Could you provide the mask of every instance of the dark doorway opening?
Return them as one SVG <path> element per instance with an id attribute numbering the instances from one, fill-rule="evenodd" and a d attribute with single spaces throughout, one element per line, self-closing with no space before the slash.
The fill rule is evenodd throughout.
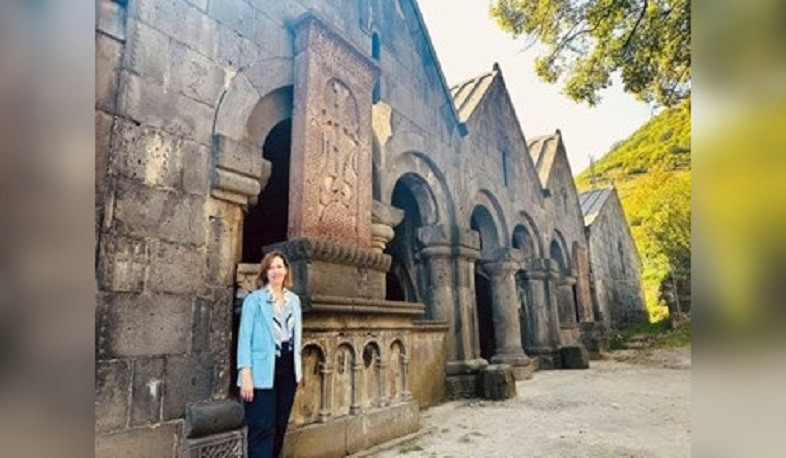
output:
<path id="1" fill-rule="evenodd" d="M 269 244 L 285 241 L 287 237 L 290 160 L 291 136 L 291 119 L 286 119 L 275 126 L 266 138 L 263 148 L 263 157 L 271 162 L 272 170 L 267 185 L 260 195 L 257 205 L 250 209 L 244 221 L 242 263 L 256 263 L 262 260 L 262 247 Z"/>
<path id="2" fill-rule="evenodd" d="M 481 357 L 489 361 L 493 357 L 496 347 L 496 342 L 493 318 L 491 285 L 487 278 L 476 270 L 475 279 L 475 284 L 476 306 L 478 318 L 480 349 Z"/>

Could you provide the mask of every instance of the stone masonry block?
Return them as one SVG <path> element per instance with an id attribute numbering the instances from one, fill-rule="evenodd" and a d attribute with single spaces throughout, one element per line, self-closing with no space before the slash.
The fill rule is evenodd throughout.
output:
<path id="1" fill-rule="evenodd" d="M 115 126 L 112 147 L 113 154 L 111 166 L 114 174 L 137 180 L 149 186 L 156 186 L 176 189 L 180 187 L 183 164 L 182 153 L 184 140 L 180 137 L 174 136 L 154 127 L 142 125 L 119 118 Z"/>
<path id="2" fill-rule="evenodd" d="M 151 126 L 160 128 L 170 133 L 207 145 L 209 144 L 215 110 L 210 106 L 175 92 L 167 91 L 164 87 L 152 80 L 146 79 L 127 71 L 122 71 L 120 77 L 120 95 L 117 109 L 119 114 L 125 115 L 138 122 Z"/>
<path id="3" fill-rule="evenodd" d="M 171 354 L 184 354 L 189 348 L 192 313 L 191 298 L 182 296 L 117 293 L 107 298 L 106 303 L 99 306 L 99 338 L 100 344 L 99 352 L 105 357 L 144 356 Z"/>
<path id="4" fill-rule="evenodd" d="M 96 29 L 105 34 L 117 40 L 121 41 L 125 40 L 125 18 L 126 12 L 124 7 L 118 1 L 112 0 L 98 0 L 96 3 Z"/>
<path id="5" fill-rule="evenodd" d="M 164 85 L 170 78 L 170 68 L 171 56 L 173 47 L 169 36 L 137 19 L 128 19 L 129 40 L 127 45 L 128 49 L 124 57 L 124 67 L 138 75 Z"/>
<path id="6" fill-rule="evenodd" d="M 144 237 L 158 237 L 165 240 L 201 246 L 205 244 L 206 234 L 206 226 L 203 211 L 204 201 L 200 198 L 154 189 L 125 180 L 118 180 L 112 226 L 121 234 Z"/>
<path id="7" fill-rule="evenodd" d="M 127 362 L 114 360 L 115 361 L 96 361 L 96 367 L 95 422 L 95 432 L 100 433 L 120 429 L 126 426 L 128 414 L 128 395 L 130 387 L 131 374 Z"/>
<path id="8" fill-rule="evenodd" d="M 184 141 L 182 145 L 182 158 L 183 162 L 182 177 L 182 182 L 183 190 L 187 193 L 201 196 L 205 196 L 209 193 L 208 180 L 210 164 L 209 154 L 209 148 L 201 144 L 189 141 Z"/>
<path id="9" fill-rule="evenodd" d="M 178 423 L 162 424 L 156 426 L 133 429 L 110 435 L 96 435 L 95 440 L 95 458 L 118 458 L 122 457 L 149 458 L 171 457 L 178 456 L 178 445 L 181 434 L 181 428 Z"/>
<path id="10" fill-rule="evenodd" d="M 103 200 L 107 189 L 107 175 L 110 153 L 110 144 L 113 120 L 113 116 L 103 111 L 95 110 L 95 184 L 96 208 L 103 206 Z"/>
<path id="11" fill-rule="evenodd" d="M 204 251 L 188 246 L 161 241 L 150 242 L 150 258 L 149 271 L 146 289 L 150 291 L 180 294 L 194 294 L 200 291 L 204 284 L 205 258 Z"/>
<path id="12" fill-rule="evenodd" d="M 199 5 L 195 5 L 186 0 L 136 0 L 129 5 L 129 13 L 132 17 L 137 18 L 170 37 L 187 45 L 196 51 L 210 58 L 215 58 L 217 51 L 217 22 L 200 10 Z M 228 3 L 222 1 L 217 3 Z"/>
<path id="13" fill-rule="evenodd" d="M 575 345 L 571 346 L 564 346 L 559 349 L 562 357 L 562 367 L 566 369 L 585 369 L 589 368 L 589 353 L 585 347 L 580 345 Z"/>
<path id="14" fill-rule="evenodd" d="M 253 37 L 255 26 L 255 12 L 250 5 L 244 2 L 234 1 L 214 1 L 210 3 L 208 10 L 208 15 L 223 24 L 229 27 L 241 35 L 247 37 Z"/>
<path id="15" fill-rule="evenodd" d="M 113 112 L 116 106 L 116 97 L 118 86 L 118 73 L 121 63 L 123 48 L 122 43 L 105 35 L 97 34 L 95 45 L 95 106 L 106 111 Z"/>
<path id="16" fill-rule="evenodd" d="M 167 357 L 165 373 L 165 388 L 163 410 L 164 421 L 184 417 L 187 404 L 210 400 L 214 381 L 213 362 L 208 355 L 176 355 Z"/>
<path id="17" fill-rule="evenodd" d="M 136 426 L 160 422 L 161 404 L 163 393 L 163 382 L 164 360 L 162 356 L 152 358 L 139 358 L 134 363 L 134 370 L 132 394 L 130 426 Z"/>
<path id="18" fill-rule="evenodd" d="M 169 88 L 178 91 L 187 96 L 212 106 L 216 105 L 223 88 L 225 75 L 224 70 L 208 58 L 179 43 L 172 43 L 172 55 L 165 56 L 169 60 L 171 77 Z M 221 3 L 235 3 L 233 2 L 217 2 Z"/>
<path id="19" fill-rule="evenodd" d="M 201 353 L 210 351 L 210 329 L 211 301 L 203 297 L 197 297 L 194 301 L 194 310 L 192 334 L 192 346 L 191 348 L 193 353 Z"/>
<path id="20" fill-rule="evenodd" d="M 145 241 L 105 234 L 100 241 L 100 249 L 99 266 L 97 270 L 97 278 L 101 291 L 140 291 L 144 288 L 145 275 L 148 262 L 148 247 Z"/>
<path id="21" fill-rule="evenodd" d="M 516 397 L 516 388 L 514 375 L 512 367 L 506 364 L 500 364 L 498 365 L 490 365 L 481 371 L 480 376 L 482 397 L 486 399 L 499 400 L 510 399 Z"/>

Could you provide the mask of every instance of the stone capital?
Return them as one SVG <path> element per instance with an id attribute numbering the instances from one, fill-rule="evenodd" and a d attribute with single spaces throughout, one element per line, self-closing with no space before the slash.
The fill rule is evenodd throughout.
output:
<path id="1" fill-rule="evenodd" d="M 396 207 L 381 202 L 373 199 L 372 204 L 372 223 L 385 225 L 393 228 L 399 225 L 404 217 L 404 211 Z"/>

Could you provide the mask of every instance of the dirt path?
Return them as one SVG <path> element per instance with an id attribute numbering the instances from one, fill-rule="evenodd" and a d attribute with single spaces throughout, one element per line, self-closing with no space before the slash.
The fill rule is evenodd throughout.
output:
<path id="1" fill-rule="evenodd" d="M 381 457 L 404 456 L 411 457 L 525 456 L 532 457 L 673 457 L 690 456 L 691 435 L 690 412 L 690 347 L 671 349 L 616 352 L 613 360 L 592 361 L 590 370 L 576 371 L 538 371 L 532 380 L 517 383 L 518 398 L 503 402 L 475 401 L 455 401 L 424 411 L 421 417 L 421 429 L 427 429 L 429 433 L 372 456 Z"/>

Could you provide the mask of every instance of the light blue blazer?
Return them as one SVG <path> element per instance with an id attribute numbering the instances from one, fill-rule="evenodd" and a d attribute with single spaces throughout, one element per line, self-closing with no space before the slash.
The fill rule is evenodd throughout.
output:
<path id="1" fill-rule="evenodd" d="M 273 326 L 273 298 L 267 287 L 251 292 L 245 299 L 242 309 L 238 338 L 237 361 L 237 369 L 251 367 L 254 388 L 263 389 L 272 388 L 274 379 L 275 361 L 275 344 Z M 294 322 L 294 361 L 296 382 L 300 382 L 302 375 L 301 351 L 302 343 L 302 315 L 299 296 L 285 289 L 284 293 L 285 299 L 292 306 Z M 238 376 L 237 386 L 241 386 L 241 377 Z"/>

